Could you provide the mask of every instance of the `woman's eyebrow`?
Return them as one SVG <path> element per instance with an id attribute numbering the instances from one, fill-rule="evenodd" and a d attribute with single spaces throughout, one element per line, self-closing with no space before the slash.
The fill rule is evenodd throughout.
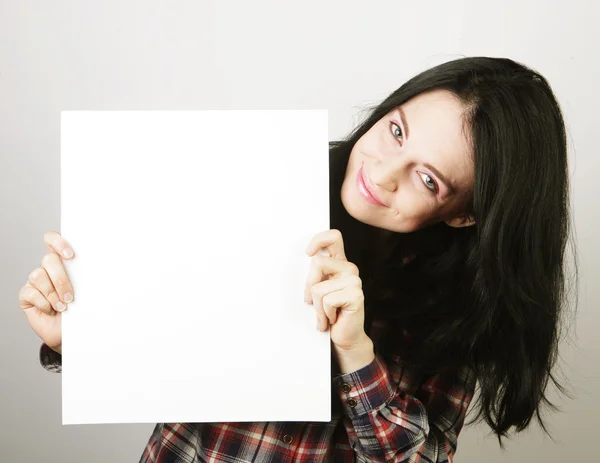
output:
<path id="1" fill-rule="evenodd" d="M 456 189 L 455 185 L 451 182 L 441 173 L 434 167 L 430 164 L 428 163 L 424 163 L 423 165 L 432 171 L 446 186 L 451 194 L 455 194 L 457 190 Z"/>
<path id="2" fill-rule="evenodd" d="M 405 137 L 407 139 L 408 139 L 410 134 L 409 129 L 409 128 L 403 109 L 400 107 L 398 107 L 398 110 L 400 117 L 401 120 L 406 132 Z"/>

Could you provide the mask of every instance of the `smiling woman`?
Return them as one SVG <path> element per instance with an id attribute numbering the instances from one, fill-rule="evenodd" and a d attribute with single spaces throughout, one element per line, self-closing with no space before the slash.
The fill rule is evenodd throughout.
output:
<path id="1" fill-rule="evenodd" d="M 356 142 L 350 155 L 341 197 L 344 206 L 353 217 L 367 224 L 393 231 L 407 233 L 433 223 L 444 221 L 450 226 L 461 227 L 474 223 L 465 216 L 468 199 L 472 196 L 473 182 L 473 149 L 468 130 L 465 130 L 465 105 L 448 90 L 432 90 L 416 96 L 393 110 L 378 121 Z"/>
<path id="2" fill-rule="evenodd" d="M 554 409 L 546 394 L 549 381 L 561 392 L 570 395 L 554 376 L 559 336 L 566 314 L 564 258 L 570 225 L 566 135 L 562 113 L 548 82 L 538 72 L 507 58 L 472 57 L 447 62 L 416 75 L 370 111 L 366 119 L 343 140 L 330 143 L 331 199 L 332 227 L 342 231 L 348 259 L 359 267 L 365 298 L 365 328 L 368 333 L 383 325 L 386 333 L 375 342 L 375 349 L 391 364 L 403 365 L 403 371 L 429 372 L 434 377 L 442 372 L 459 372 L 464 364 L 472 367 L 480 387 L 473 423 L 483 416 L 498 437 L 500 445 L 510 429 L 524 430 L 535 416 L 546 431 L 540 412 L 545 406 Z M 436 403 L 430 417 L 446 413 L 441 401 Z"/>
<path id="3" fill-rule="evenodd" d="M 478 381 L 477 419 L 483 417 L 501 441 L 511 428 L 521 432 L 537 416 L 542 427 L 541 412 L 549 403 L 546 390 L 549 381 L 565 392 L 553 373 L 565 303 L 564 255 L 570 221 L 566 137 L 560 108 L 547 81 L 540 74 L 507 58 L 471 57 L 448 62 L 414 76 L 370 112 L 367 118 L 344 139 L 329 144 L 331 229 L 315 235 L 306 251 L 312 258 L 303 296 L 314 308 L 318 330 L 330 329 L 333 358 L 331 422 L 157 423 L 140 462 L 166 463 L 174 461 L 415 462 L 448 462 L 454 460 L 459 436 Z M 69 244 L 57 233 L 48 233 L 44 238 L 51 252 L 21 290 L 20 302 L 34 331 L 45 341 L 40 350 L 41 363 L 49 370 L 61 372 L 61 313 L 72 289 L 60 261 Z M 294 407 L 299 398 L 290 397 Z"/>

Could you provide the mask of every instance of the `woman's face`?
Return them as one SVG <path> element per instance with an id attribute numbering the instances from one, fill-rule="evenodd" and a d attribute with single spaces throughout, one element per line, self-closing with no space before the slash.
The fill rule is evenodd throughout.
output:
<path id="1" fill-rule="evenodd" d="M 463 132 L 462 119 L 464 108 L 453 94 L 444 90 L 436 90 L 418 95 L 385 116 L 357 141 L 352 150 L 341 191 L 341 199 L 348 213 L 356 219 L 373 226 L 397 232 L 410 232 L 443 221 L 452 226 L 466 226 L 474 223 L 462 213 L 472 194 L 474 175 L 471 144 Z"/>

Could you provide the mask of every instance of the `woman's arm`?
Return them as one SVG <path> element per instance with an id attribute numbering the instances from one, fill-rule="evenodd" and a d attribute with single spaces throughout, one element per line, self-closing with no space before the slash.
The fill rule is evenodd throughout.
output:
<path id="1" fill-rule="evenodd" d="M 438 375 L 427 378 L 416 390 L 415 382 L 422 379 L 414 377 L 407 371 L 394 363 L 389 370 L 385 361 L 379 354 L 373 362 L 357 371 L 336 376 L 333 380 L 342 400 L 344 415 L 344 424 L 355 452 L 367 462 L 451 462 L 456 451 L 458 435 L 462 427 L 468 406 L 474 393 L 475 377 L 471 370 L 467 368 L 452 375 Z"/>

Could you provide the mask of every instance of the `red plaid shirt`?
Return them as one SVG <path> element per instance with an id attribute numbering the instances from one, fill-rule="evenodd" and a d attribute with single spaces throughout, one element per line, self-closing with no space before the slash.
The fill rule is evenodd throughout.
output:
<path id="1" fill-rule="evenodd" d="M 357 371 L 333 376 L 332 393 L 336 402 L 331 422 L 246 422 L 224 423 L 157 423 L 141 457 L 140 463 L 261 462 L 269 463 L 290 462 L 307 463 L 312 462 L 452 462 L 457 446 L 457 437 L 463 425 L 467 409 L 474 393 L 476 379 L 472 370 L 466 367 L 452 375 L 437 375 L 425 377 L 401 367 L 395 363 L 388 364 L 377 354 L 373 362 Z M 61 372 L 61 356 L 43 343 L 40 352 L 40 361 L 48 371 Z M 302 401 L 310 398 L 292 397 L 289 406 L 302 407 Z"/>

